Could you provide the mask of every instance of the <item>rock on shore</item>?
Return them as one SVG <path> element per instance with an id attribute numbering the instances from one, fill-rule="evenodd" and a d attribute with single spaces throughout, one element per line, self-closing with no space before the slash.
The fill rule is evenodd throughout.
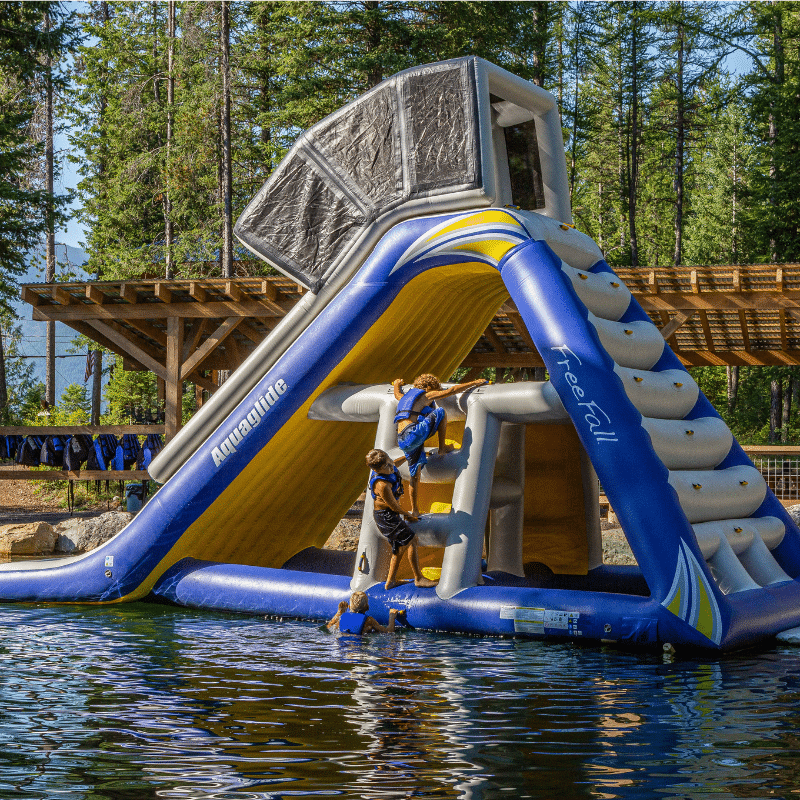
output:
<path id="1" fill-rule="evenodd" d="M 34 522 L 32 523 L 18 523 L 0 526 L 0 555 L 13 556 L 35 556 L 53 553 L 57 536 L 53 526 L 45 522 Z"/>
<path id="2" fill-rule="evenodd" d="M 77 554 L 92 550 L 110 539 L 126 526 L 133 517 L 129 512 L 110 511 L 93 518 L 84 519 L 72 518 L 53 526 L 45 522 L 20 523 L 0 526 L 0 556 L 36 556 L 56 554 Z"/>

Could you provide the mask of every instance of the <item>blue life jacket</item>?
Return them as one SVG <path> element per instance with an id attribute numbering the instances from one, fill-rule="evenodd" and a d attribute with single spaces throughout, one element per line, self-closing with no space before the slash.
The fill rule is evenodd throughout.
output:
<path id="1" fill-rule="evenodd" d="M 141 449 L 138 459 L 137 464 L 139 470 L 144 470 L 148 468 L 152 460 L 163 448 L 163 440 L 160 434 L 148 434 L 144 444 Z"/>
<path id="2" fill-rule="evenodd" d="M 365 614 L 346 611 L 341 616 L 339 622 L 339 628 L 340 632 L 358 635 L 362 633 L 367 617 Z"/>
<path id="3" fill-rule="evenodd" d="M 374 500 L 377 498 L 374 488 L 374 484 L 378 481 L 385 481 L 390 484 L 392 493 L 397 500 L 403 495 L 404 491 L 401 477 L 396 467 L 393 467 L 393 472 L 391 475 L 387 474 L 382 474 L 372 471 L 370 475 L 368 487 Z"/>
<path id="4" fill-rule="evenodd" d="M 23 437 L 18 435 L 7 435 L 5 436 L 0 436 L 0 458 L 15 459 L 18 448 L 20 447 L 23 441 Z"/>
<path id="5" fill-rule="evenodd" d="M 87 470 L 97 470 L 104 471 L 113 466 L 113 459 L 116 452 L 116 446 L 117 442 L 116 437 L 112 434 L 99 434 L 94 441 L 92 447 L 89 451 L 87 459 Z"/>
<path id="6" fill-rule="evenodd" d="M 425 394 L 425 390 L 417 388 L 412 388 L 406 393 L 398 403 L 394 420 L 395 423 L 409 419 L 412 413 L 419 417 L 432 413 L 435 407 L 435 403 L 424 407 L 418 412 L 412 410 L 413 405 L 420 396 Z"/>
<path id="7" fill-rule="evenodd" d="M 140 455 L 141 448 L 139 442 L 138 436 L 134 434 L 124 434 L 118 441 L 114 457 L 113 468 L 116 470 L 126 470 L 130 469 L 132 465 L 136 463 Z"/>

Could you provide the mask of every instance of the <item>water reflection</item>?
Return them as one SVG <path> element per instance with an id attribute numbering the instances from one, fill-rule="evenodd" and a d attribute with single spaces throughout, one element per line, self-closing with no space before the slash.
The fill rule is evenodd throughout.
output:
<path id="1" fill-rule="evenodd" d="M 0 641 L 4 668 L 0 674 L 0 799 L 143 800 L 150 798 L 270 798 L 300 796 L 363 798 L 531 798 L 786 797 L 800 788 L 798 736 L 799 652 L 784 648 L 715 660 L 664 660 L 646 654 L 532 642 L 408 633 L 357 640 L 334 638 L 313 625 L 209 614 L 141 604 L 117 608 L 7 606 L 0 609 Z"/>

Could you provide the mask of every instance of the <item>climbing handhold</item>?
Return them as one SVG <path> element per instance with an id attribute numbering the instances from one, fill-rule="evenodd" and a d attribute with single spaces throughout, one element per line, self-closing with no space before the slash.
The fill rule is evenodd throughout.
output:
<path id="1" fill-rule="evenodd" d="M 702 484 L 694 483 L 693 482 L 693 487 L 695 490 L 699 490 L 702 488 Z"/>

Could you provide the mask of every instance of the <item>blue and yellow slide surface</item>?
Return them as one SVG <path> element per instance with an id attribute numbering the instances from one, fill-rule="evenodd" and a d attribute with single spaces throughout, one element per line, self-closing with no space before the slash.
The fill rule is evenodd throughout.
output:
<path id="1" fill-rule="evenodd" d="M 669 641 L 722 649 L 740 646 L 800 624 L 800 533 L 643 311 L 603 260 L 578 268 L 565 264 L 541 235 L 558 223 L 515 210 L 487 209 L 403 221 L 384 236 L 352 279 L 291 345 L 212 434 L 120 534 L 97 550 L 79 557 L 0 567 L 0 598 L 7 601 L 110 603 L 141 599 L 156 589 L 159 596 L 182 603 L 181 583 L 202 576 L 221 608 L 325 618 L 348 592 L 349 577 L 281 569 L 296 553 L 322 545 L 367 481 L 363 457 L 375 442 L 375 426 L 310 420 L 309 408 L 324 391 L 341 384 L 385 384 L 423 372 L 450 376 L 507 299 L 513 298 L 547 367 L 552 384 L 630 542 L 646 590 L 614 593 L 615 570 L 582 562 L 576 580 L 506 581 L 497 574 L 447 600 L 412 586 L 394 592 L 392 603 L 405 602 L 412 625 L 446 630 L 627 640 L 643 643 Z M 378 615 L 382 604 L 379 586 L 372 593 Z M 552 571 L 568 574 L 568 563 Z"/>

